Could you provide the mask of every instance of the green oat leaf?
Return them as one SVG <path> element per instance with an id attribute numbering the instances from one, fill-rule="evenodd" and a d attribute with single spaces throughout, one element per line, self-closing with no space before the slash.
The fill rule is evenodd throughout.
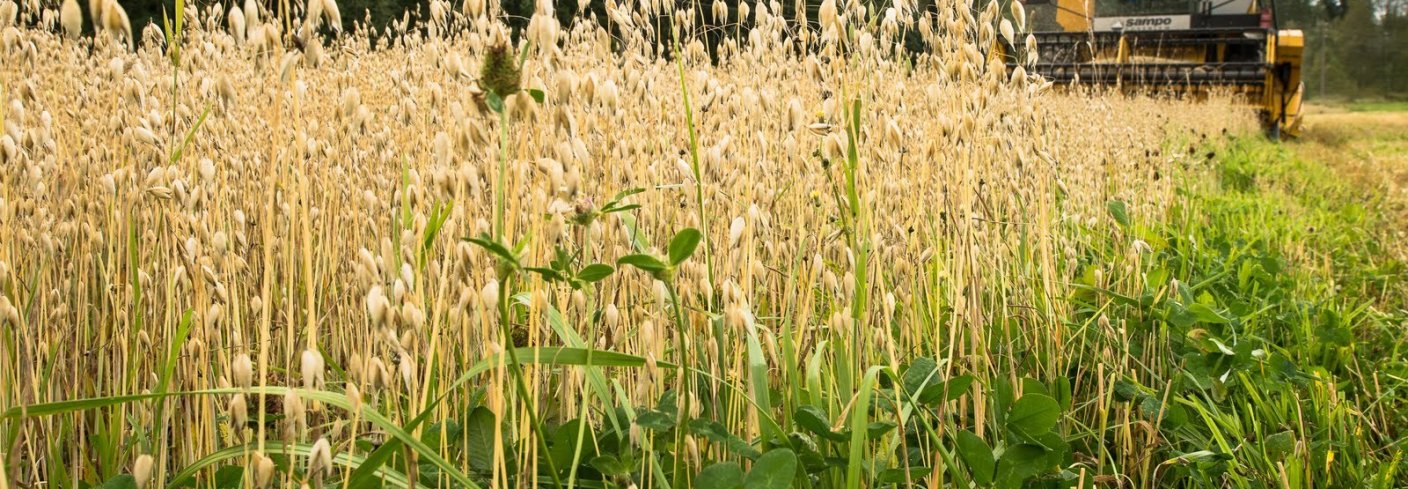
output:
<path id="1" fill-rule="evenodd" d="M 213 480 L 215 489 L 241 489 L 246 471 L 245 467 L 234 465 L 222 467 L 215 472 L 214 481 Z"/>
<path id="2" fill-rule="evenodd" d="M 1267 436 L 1263 442 L 1263 447 L 1267 456 L 1274 461 L 1283 461 L 1290 455 L 1294 453 L 1296 441 L 1293 431 L 1286 430 Z"/>
<path id="3" fill-rule="evenodd" d="M 704 468 L 695 478 L 694 487 L 701 489 L 737 489 L 743 487 L 745 474 L 737 462 L 719 462 Z"/>
<path id="4" fill-rule="evenodd" d="M 755 463 L 752 469 L 747 475 L 744 481 L 744 486 L 749 489 L 787 489 L 791 487 L 796 474 L 797 460 L 796 454 L 789 449 L 777 448 L 764 453 Z"/>
<path id="5" fill-rule="evenodd" d="M 633 254 L 624 256 L 618 259 L 618 265 L 629 265 L 649 273 L 654 273 L 665 270 L 669 267 L 666 263 L 655 257 L 647 254 Z"/>
<path id="6" fill-rule="evenodd" d="M 454 204 L 453 200 L 448 200 L 435 207 L 427 223 L 424 233 L 422 247 L 423 251 L 427 251 L 433 246 L 434 242 L 447 219 L 450 217 L 450 212 L 453 208 Z"/>
<path id="7" fill-rule="evenodd" d="M 136 489 L 137 485 L 134 477 L 130 474 L 121 474 L 109 479 L 97 488 L 100 489 Z"/>
<path id="8" fill-rule="evenodd" d="M 1193 303 L 1187 307 L 1187 310 L 1193 314 L 1199 322 L 1211 324 L 1228 324 L 1231 320 L 1209 306 L 1199 303 Z"/>
<path id="9" fill-rule="evenodd" d="M 561 274 L 556 270 L 548 268 L 538 267 L 526 267 L 524 270 L 540 275 L 545 281 L 552 282 L 556 282 L 562 280 Z"/>
<path id="10" fill-rule="evenodd" d="M 598 263 L 588 265 L 578 272 L 577 279 L 584 282 L 593 283 L 604 279 L 611 275 L 615 269 L 609 265 Z"/>
<path id="11" fill-rule="evenodd" d="M 926 357 L 920 357 L 913 360 L 904 373 L 902 382 L 905 390 L 909 395 L 917 397 L 923 392 L 928 385 L 939 383 L 939 377 L 936 371 L 938 367 L 937 363 L 933 359 Z"/>
<path id="12" fill-rule="evenodd" d="M 1059 404 L 1054 398 L 1041 394 L 1027 394 L 1014 403 L 1007 416 L 1007 424 L 1012 430 L 1033 436 L 1048 432 L 1057 424 L 1061 412 Z"/>
<path id="13" fill-rule="evenodd" d="M 494 113 L 502 114 L 504 110 L 504 101 L 498 94 L 491 90 L 485 94 L 485 102 Z"/>
<path id="14" fill-rule="evenodd" d="M 470 468 L 481 473 L 489 473 L 493 469 L 494 435 L 497 423 L 496 417 L 490 410 L 480 405 L 472 411 L 468 417 L 465 429 L 466 441 L 466 451 Z"/>
<path id="15" fill-rule="evenodd" d="M 619 192 L 613 196 L 611 200 L 607 203 L 607 207 L 611 207 L 627 197 L 644 192 L 645 188 L 634 187 Z"/>
<path id="16" fill-rule="evenodd" d="M 974 481 L 980 485 L 986 485 L 992 482 L 996 467 L 996 460 L 989 445 L 971 431 L 963 430 L 957 435 L 957 449 L 959 456 L 967 466 L 968 470 Z"/>
<path id="17" fill-rule="evenodd" d="M 1116 200 L 1112 200 L 1107 202 L 1106 206 L 1108 211 L 1114 219 L 1122 228 L 1126 228 L 1130 227 L 1131 223 L 1126 204 L 1122 201 Z"/>
<path id="18" fill-rule="evenodd" d="M 676 266 L 682 263 L 690 257 L 695 251 L 702 239 L 702 234 L 699 230 L 692 228 L 687 228 L 678 232 L 672 239 L 669 245 L 669 260 L 671 266 Z"/>
<path id="19" fill-rule="evenodd" d="M 803 405 L 796 409 L 793 416 L 794 422 L 801 428 L 830 441 L 843 442 L 847 439 L 847 434 L 843 433 L 839 433 L 832 430 L 826 413 L 816 406 L 808 405 Z"/>
<path id="20" fill-rule="evenodd" d="M 616 457 L 611 455 L 600 455 L 592 458 L 589 463 L 592 467 L 596 469 L 604 475 L 615 477 L 630 475 L 630 467 Z"/>
<path id="21" fill-rule="evenodd" d="M 508 248 L 487 235 L 482 235 L 479 237 L 464 238 L 464 240 L 479 246 L 485 249 L 494 255 L 508 263 L 515 268 L 519 268 L 520 266 L 516 255 Z"/>

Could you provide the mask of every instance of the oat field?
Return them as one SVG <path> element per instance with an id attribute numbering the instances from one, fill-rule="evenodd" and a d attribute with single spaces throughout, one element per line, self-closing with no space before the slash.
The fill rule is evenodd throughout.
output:
<path id="1" fill-rule="evenodd" d="M 608 20 L 559 25 L 547 1 L 522 32 L 511 32 L 485 1 L 430 2 L 427 15 L 371 30 L 331 0 L 172 4 L 169 26 L 129 26 L 117 0 L 0 3 L 0 488 L 534 487 L 577 488 L 998 487 L 1403 487 L 1401 442 L 1407 434 L 1403 259 L 1383 245 L 1396 227 L 1373 195 L 1260 135 L 1253 111 L 1218 96 L 1204 102 L 1066 89 L 1005 65 L 996 40 L 1024 47 L 1014 56 L 1034 63 L 1020 3 L 943 0 L 924 13 L 909 3 L 825 2 L 810 24 L 783 17 L 780 3 L 612 3 Z M 80 8 L 101 12 L 95 35 L 70 26 Z M 901 48 L 906 35 L 921 35 L 922 54 Z"/>

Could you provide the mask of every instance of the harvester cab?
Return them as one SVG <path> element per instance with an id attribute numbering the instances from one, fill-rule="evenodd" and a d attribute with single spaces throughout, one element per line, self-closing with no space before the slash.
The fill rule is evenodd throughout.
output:
<path id="1" fill-rule="evenodd" d="M 1303 36 L 1300 30 L 1279 30 L 1273 0 L 1023 0 L 1039 50 L 1035 63 L 1027 67 L 1059 85 L 1091 84 L 1169 93 L 1182 97 L 1201 98 L 1216 90 L 1227 90 L 1248 104 L 1259 109 L 1272 137 L 1293 136 L 1300 130 L 1301 114 Z"/>

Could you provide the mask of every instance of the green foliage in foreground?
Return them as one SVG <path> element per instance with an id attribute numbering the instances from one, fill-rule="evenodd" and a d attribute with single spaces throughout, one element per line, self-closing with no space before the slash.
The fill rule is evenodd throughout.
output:
<path id="1" fill-rule="evenodd" d="M 1025 351 L 993 349 L 989 363 L 1014 366 L 1011 376 L 962 373 L 938 357 L 907 358 L 899 368 L 871 366 L 858 378 L 841 378 L 847 370 L 824 368 L 819 345 L 794 385 L 772 385 L 755 330 L 747 331 L 748 379 L 718 379 L 693 365 L 652 364 L 676 377 L 672 389 L 650 406 L 631 405 L 621 386 L 604 369 L 642 369 L 653 363 L 636 356 L 587 349 L 554 308 L 546 317 L 566 346 L 526 348 L 483 362 L 437 392 L 476 388 L 474 379 L 499 361 L 583 370 L 598 403 L 587 418 L 550 413 L 530 432 L 498 418 L 483 405 L 460 406 L 449 420 L 426 422 L 438 399 L 405 426 L 336 392 L 299 390 L 302 397 L 356 413 L 379 429 L 357 442 L 358 455 L 339 454 L 332 462 L 352 487 L 486 487 L 492 485 L 494 445 L 503 444 L 507 453 L 529 453 L 518 444 L 540 445 L 536 460 L 501 460 L 510 486 L 557 480 L 579 487 L 628 487 L 652 484 L 706 488 L 871 487 L 928 486 L 934 479 L 961 487 L 1100 487 L 1132 483 L 1139 487 L 1402 487 L 1408 480 L 1400 466 L 1408 424 L 1408 362 L 1404 361 L 1405 267 L 1383 248 L 1384 217 L 1375 196 L 1337 182 L 1330 170 L 1259 140 L 1235 140 L 1217 149 L 1216 168 L 1187 170 L 1182 191 L 1162 222 L 1138 222 L 1118 200 L 1106 205 L 1115 232 L 1088 231 L 1075 295 L 1068 297 L 1073 360 L 1058 374 L 1022 367 Z M 174 468 L 173 487 L 235 488 L 249 483 L 249 445 L 220 449 L 192 467 Z M 96 414 L 124 403 L 233 393 L 233 391 L 170 392 L 35 405 L 2 413 L 7 428 L 24 419 L 78 412 Z M 618 265 L 659 277 L 668 287 L 674 267 L 691 258 L 701 236 L 687 228 L 670 240 L 667 256 L 635 255 L 619 258 Z M 610 278 L 613 268 L 597 263 L 576 270 L 566 254 L 548 267 L 526 269 L 574 287 Z M 263 447 L 279 472 L 301 481 L 310 445 L 274 443 Z M 1105 285 L 1093 264 L 1136 266 L 1144 284 Z M 762 436 L 731 432 L 729 412 L 756 415 Z M 510 247 L 487 238 L 475 239 L 514 269 L 521 266 Z M 504 297 L 502 314 L 526 314 L 523 296 Z M 136 487 L 125 473 L 108 479 L 105 487 Z"/>
<path id="2" fill-rule="evenodd" d="M 1171 285 L 1136 297 L 1119 296 L 1088 287 L 1082 317 L 1093 318 L 1103 314 L 1127 331 L 1129 342 L 1122 346 L 1146 362 L 1141 374 L 1116 382 L 1114 396 L 1157 430 L 1161 447 L 1149 450 L 1150 462 L 1124 470 L 1140 472 L 1136 479 L 1201 486 L 1266 487 L 1401 487 L 1405 480 L 1398 466 L 1408 422 L 1402 391 L 1408 379 L 1408 364 L 1403 360 L 1405 305 L 1404 263 L 1390 258 L 1379 237 L 1386 222 L 1374 197 L 1338 181 L 1327 167 L 1297 159 L 1285 149 L 1259 140 L 1239 140 L 1222 149 L 1215 177 L 1186 187 L 1163 225 L 1135 230 L 1152 248 L 1143 266 L 1147 283 Z M 1087 431 L 1078 445 L 1112 451 L 1121 441 Z M 1107 340 L 1110 336 L 1091 330 L 1091 341 Z"/>
<path id="3" fill-rule="evenodd" d="M 1393 101 L 1381 100 L 1379 101 L 1357 101 L 1346 105 L 1348 109 L 1355 112 L 1403 112 L 1408 111 L 1408 101 Z"/>

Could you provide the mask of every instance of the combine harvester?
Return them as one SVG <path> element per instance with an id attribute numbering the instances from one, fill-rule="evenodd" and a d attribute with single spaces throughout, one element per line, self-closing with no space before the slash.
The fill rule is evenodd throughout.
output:
<path id="1" fill-rule="evenodd" d="M 1304 40 L 1301 30 L 1279 30 L 1273 0 L 1024 0 L 1038 45 L 1039 56 L 1033 70 L 1059 85 L 1095 85 L 1172 94 L 1183 97 L 1202 98 L 1215 91 L 1225 90 L 1259 109 L 1271 137 L 1296 136 L 1301 125 L 1301 74 Z"/>

